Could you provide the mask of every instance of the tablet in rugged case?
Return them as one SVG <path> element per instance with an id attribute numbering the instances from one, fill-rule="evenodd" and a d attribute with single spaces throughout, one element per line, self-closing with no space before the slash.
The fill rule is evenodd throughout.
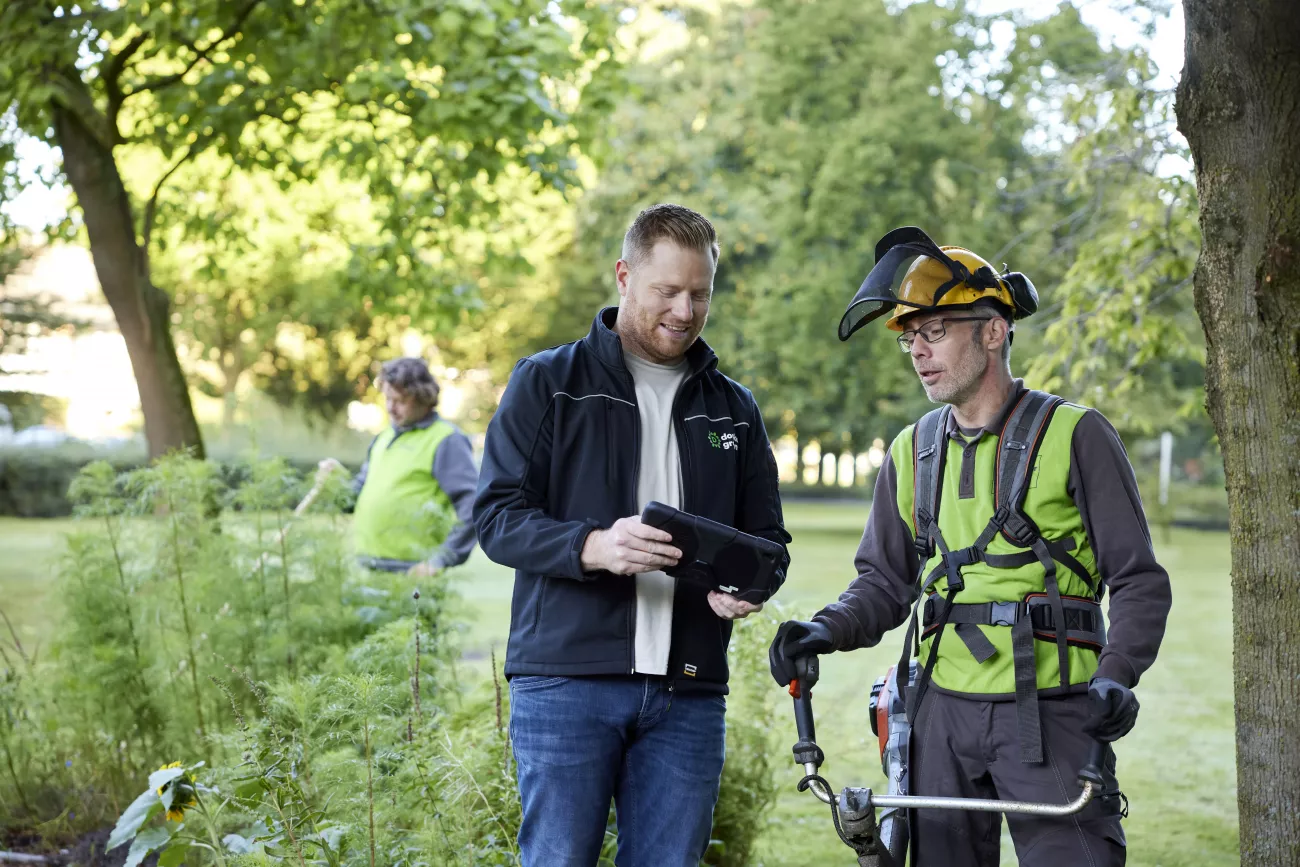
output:
<path id="1" fill-rule="evenodd" d="M 755 604 L 762 603 L 770 596 L 773 575 L 785 556 L 784 548 L 778 543 L 745 533 L 729 526 L 652 501 L 646 507 L 642 515 L 643 523 L 668 531 L 672 536 L 674 545 L 683 551 L 679 565 L 663 570 L 668 574 L 713 590 L 717 590 Z"/>

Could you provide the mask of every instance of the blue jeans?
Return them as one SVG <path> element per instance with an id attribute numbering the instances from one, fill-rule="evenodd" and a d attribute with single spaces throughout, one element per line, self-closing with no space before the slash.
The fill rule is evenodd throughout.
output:
<path id="1" fill-rule="evenodd" d="M 519 838 L 523 867 L 592 867 L 598 860 L 612 797 L 616 808 L 618 831 L 617 867 L 697 867 L 708 845 L 725 753 L 725 698 L 719 695 L 675 696 L 660 677 L 586 678 L 515 676 L 510 680 L 510 731 L 522 802 L 522 820 Z"/>

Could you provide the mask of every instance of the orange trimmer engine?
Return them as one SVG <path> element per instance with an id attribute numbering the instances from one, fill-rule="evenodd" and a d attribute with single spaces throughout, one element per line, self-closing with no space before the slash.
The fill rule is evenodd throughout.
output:
<path id="1" fill-rule="evenodd" d="M 909 780 L 911 723 L 907 717 L 905 695 L 898 685 L 895 667 L 891 667 L 884 676 L 875 681 L 870 694 L 869 711 L 871 730 L 878 737 L 882 770 L 888 780 L 887 793 L 891 795 L 910 795 Z M 906 812 L 895 808 L 890 808 L 881 813 L 879 824 L 880 839 L 895 857 L 897 863 L 901 864 L 907 848 L 909 834 Z M 909 663 L 909 684 L 916 684 L 920 667 L 915 659 Z"/>
<path id="2" fill-rule="evenodd" d="M 883 762 L 888 745 L 889 735 L 889 721 L 890 707 L 897 692 L 896 680 L 894 676 L 895 667 L 891 666 L 885 675 L 874 682 L 870 695 L 869 712 L 872 732 L 878 737 L 880 755 Z"/>

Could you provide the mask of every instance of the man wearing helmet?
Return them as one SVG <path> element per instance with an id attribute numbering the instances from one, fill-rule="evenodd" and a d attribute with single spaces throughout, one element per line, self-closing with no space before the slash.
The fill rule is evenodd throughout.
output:
<path id="1" fill-rule="evenodd" d="M 1037 293 L 1022 273 L 999 273 L 968 249 L 936 246 L 920 229 L 903 228 L 887 234 L 876 247 L 876 263 L 840 322 L 840 340 L 886 314 L 930 401 L 942 405 L 897 436 L 878 474 L 872 510 L 855 561 L 858 576 L 842 595 L 808 620 L 782 623 L 769 651 L 773 676 L 782 686 L 794 678 L 797 657 L 875 646 L 886 632 L 910 620 L 899 682 L 912 726 L 909 784 L 912 794 L 1064 803 L 1075 796 L 1069 784 L 1086 761 L 1092 739 L 1112 743 L 1132 729 L 1139 705 L 1132 690 L 1159 650 L 1171 599 L 1168 575 L 1156 561 L 1131 466 L 1116 432 L 1100 413 L 1027 388 L 1009 369 L 1013 322 L 1037 310 Z M 1077 815 L 1065 818 L 1007 815 L 1021 865 L 1123 865 L 1125 846 L 1113 751 L 1106 750 L 1104 793 Z M 910 818 L 913 864 L 992 867 L 999 861 L 1000 814 L 918 809 Z M 1099 603 L 1107 590 L 1111 596 L 1108 630 Z M 907 675 L 912 648 L 918 650 L 915 678 Z"/>

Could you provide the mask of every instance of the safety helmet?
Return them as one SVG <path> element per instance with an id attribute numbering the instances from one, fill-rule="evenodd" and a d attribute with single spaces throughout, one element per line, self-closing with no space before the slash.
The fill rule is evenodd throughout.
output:
<path id="1" fill-rule="evenodd" d="M 986 260 L 967 249 L 953 246 L 940 247 L 919 228 L 905 227 L 891 231 L 877 243 L 875 253 L 876 263 L 853 298 L 840 321 L 838 334 L 841 341 L 847 340 L 856 330 L 879 317 L 890 314 L 885 327 L 895 331 L 903 331 L 899 320 L 912 313 L 935 310 L 944 307 L 968 307 L 985 298 L 1002 304 L 1014 319 L 1022 319 L 1038 310 L 1038 295 L 1031 281 L 1021 273 L 1008 271 L 998 274 Z"/>

